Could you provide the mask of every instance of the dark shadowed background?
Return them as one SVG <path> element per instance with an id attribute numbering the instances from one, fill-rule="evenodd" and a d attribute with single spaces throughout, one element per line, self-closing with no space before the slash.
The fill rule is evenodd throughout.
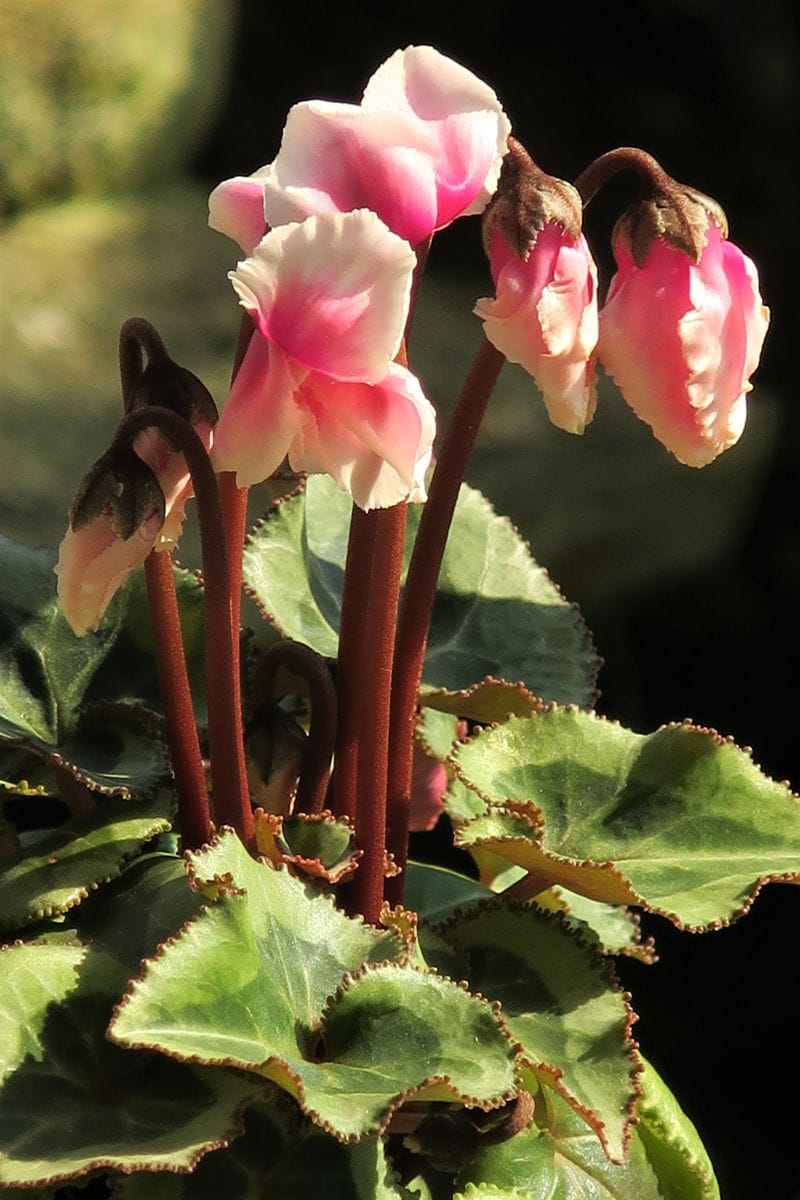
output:
<path id="1" fill-rule="evenodd" d="M 534 386 L 519 368 L 506 367 L 468 476 L 516 523 L 569 599 L 579 603 L 605 660 L 599 710 L 641 731 L 687 716 L 734 736 L 770 774 L 798 782 L 797 615 L 800 598 L 798 336 L 797 276 L 798 13 L 795 0 L 644 0 L 626 5 L 519 2 L 404 3 L 400 6 L 273 2 L 139 4 L 133 13 L 117 0 L 87 3 L 88 52 L 42 0 L 32 0 L 24 23 L 10 14 L 1 65 L 12 85 L 0 113 L 6 159 L 2 182 L 4 395 L 0 412 L 0 526 L 30 543 L 57 541 L 76 480 L 108 442 L 116 418 L 115 337 L 121 319 L 138 311 L 156 321 L 178 359 L 205 376 L 220 399 L 239 320 L 223 274 L 237 251 L 204 227 L 205 192 L 222 177 L 249 172 L 275 157 L 286 109 L 298 99 L 356 100 L 373 69 L 397 46 L 431 42 L 494 85 L 521 141 L 545 170 L 570 180 L 596 155 L 619 144 L 642 145 L 674 175 L 723 202 L 734 240 L 756 260 L 773 317 L 752 400 L 750 422 L 740 445 L 701 473 L 675 464 L 608 386 L 603 388 L 596 420 L 582 440 L 549 428 Z M 797 1102 L 780 1094 L 800 1080 L 796 1007 L 798 890 L 771 884 L 741 924 L 705 937 L 678 933 L 661 920 L 646 921 L 662 955 L 654 968 L 623 961 L 621 973 L 641 1017 L 637 1030 L 641 1043 L 697 1123 L 717 1167 L 724 1200 L 795 1200 L 800 1194 L 795 1150 Z M 470 306 L 490 288 L 476 221 L 460 221 L 435 242 L 410 354 L 438 407 L 452 404 L 480 334 Z M 611 274 L 609 230 L 635 185 L 621 177 L 588 210 L 587 231 L 606 284 Z M 118 8 L 120 19 L 105 28 L 103 15 Z M 114 123 L 133 132 L 123 146 Z"/>

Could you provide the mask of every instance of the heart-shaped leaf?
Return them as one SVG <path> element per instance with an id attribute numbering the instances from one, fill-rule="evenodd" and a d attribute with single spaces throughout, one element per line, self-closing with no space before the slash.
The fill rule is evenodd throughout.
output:
<path id="1" fill-rule="evenodd" d="M 198 884 L 217 898 L 150 962 L 118 1010 L 109 1033 L 119 1044 L 156 1048 L 176 1057 L 258 1070 L 297 1097 L 304 1110 L 319 1124 L 343 1139 L 380 1131 L 406 1096 L 419 1091 L 432 1099 L 454 1099 L 489 1107 L 502 1101 L 513 1083 L 513 1049 L 492 1008 L 448 980 L 384 960 L 401 956 L 404 946 L 390 933 L 382 933 L 341 914 L 324 895 L 312 891 L 286 872 L 252 860 L 230 832 L 209 848 L 190 857 Z M 185 986 L 186 977 L 198 981 L 190 993 Z"/>
<path id="2" fill-rule="evenodd" d="M 144 572 L 135 570 L 129 577 L 116 602 L 122 611 L 119 631 L 108 653 L 94 675 L 87 693 L 87 701 L 112 699 L 118 702 L 142 706 L 160 715 L 163 711 L 155 661 L 154 639 Z M 198 575 L 173 563 L 173 573 L 178 601 L 181 629 L 196 721 L 203 728 L 207 722 L 205 679 L 204 593 Z"/>
<path id="3" fill-rule="evenodd" d="M 241 1128 L 236 1115 L 243 1104 L 264 1089 L 260 1082 L 223 1070 L 208 1071 L 152 1054 L 125 1051 L 107 1041 L 105 1031 L 113 1002 L 124 983 L 125 974 L 113 960 L 84 946 L 41 941 L 0 949 L 0 976 L 3 981 L 0 1003 L 5 1034 L 0 1049 L 0 1185 L 50 1184 L 101 1169 L 143 1170 L 190 1169 L 206 1151 L 222 1145 Z"/>
<path id="4" fill-rule="evenodd" d="M 559 702 L 592 703 L 599 664 L 582 619 L 533 560 L 527 547 L 506 518 L 498 517 L 481 493 L 462 485 L 439 579 L 439 590 L 433 614 L 423 680 L 430 687 L 459 692 L 492 676 L 522 683 L 534 695 Z M 279 503 L 249 540 L 244 557 L 244 575 L 248 588 L 264 613 L 284 636 L 304 642 L 326 657 L 336 657 L 343 576 L 351 508 L 350 500 L 325 476 L 313 476 L 301 492 Z M 420 520 L 418 507 L 410 506 L 406 556 Z"/>
<path id="5" fill-rule="evenodd" d="M 658 1177 L 663 1200 L 719 1200 L 719 1189 L 711 1162 L 694 1126 L 680 1108 L 675 1097 L 650 1063 L 645 1062 L 645 1070 L 642 1077 L 643 1094 L 638 1107 L 639 1123 L 637 1134 Z"/>
<path id="6" fill-rule="evenodd" d="M 538 891 L 555 883 L 605 903 L 640 905 L 692 930 L 718 927 L 743 914 L 765 881 L 800 879 L 800 804 L 787 788 L 762 774 L 746 753 L 712 731 L 685 724 L 667 726 L 650 735 L 639 735 L 589 713 L 555 707 L 527 718 L 515 718 L 456 747 L 451 758 L 459 776 L 489 807 L 460 829 L 456 839 L 467 848 L 482 847 L 533 872 Z"/>
<path id="7" fill-rule="evenodd" d="M 605 904 L 555 886 L 534 896 L 536 904 L 548 911 L 556 911 L 565 916 L 569 924 L 579 930 L 585 938 L 596 943 L 604 953 L 632 957 L 648 965 L 656 961 L 655 947 L 652 937 L 642 941 L 639 915 L 627 907 Z"/>
<path id="8" fill-rule="evenodd" d="M 523 716 L 539 711 L 544 707 L 543 702 L 534 696 L 520 683 L 513 684 L 504 680 L 488 677 L 473 686 L 456 691 L 449 691 L 445 689 L 431 689 L 424 692 L 424 703 L 427 708 L 465 718 L 480 724 L 491 724 L 503 721 L 512 715 Z"/>
<path id="9" fill-rule="evenodd" d="M 338 883 L 347 878 L 356 870 L 361 854 L 356 846 L 351 824 L 344 818 L 336 819 L 329 811 L 318 814 L 298 814 L 284 817 L 257 809 L 255 816 L 255 838 L 258 851 L 275 866 L 282 864 L 291 866 L 298 872 L 313 878 L 321 878 L 332 884 Z"/>
<path id="10" fill-rule="evenodd" d="M 535 908 L 497 900 L 453 919 L 438 932 L 467 957 L 467 978 L 472 988 L 492 1000 L 499 1000 L 512 1035 L 519 1041 L 526 1064 L 553 1085 L 597 1132 L 611 1160 L 622 1161 L 629 1138 L 634 1105 L 638 1092 L 637 1076 L 641 1068 L 629 1031 L 634 1017 L 607 961 L 598 951 L 581 940 L 562 918 Z"/>
<path id="11" fill-rule="evenodd" d="M 256 1103 L 244 1115 L 244 1133 L 228 1148 L 206 1156 L 191 1175 L 143 1174 L 120 1178 L 114 1185 L 114 1200 L 260 1200 L 266 1196 L 296 1200 L 395 1200 L 412 1200 L 412 1196 L 396 1183 L 380 1137 L 371 1136 L 354 1143 L 343 1144 L 307 1120 L 301 1120 L 295 1107 L 277 1092 L 276 1098 Z"/>
<path id="12" fill-rule="evenodd" d="M 438 866 L 410 861 L 407 866 L 406 905 L 428 921 L 441 921 L 459 907 L 465 907 L 492 896 L 491 891 L 468 877 Z"/>
<path id="13" fill-rule="evenodd" d="M 77 726 L 78 710 L 93 676 L 108 653 L 121 627 L 121 605 L 114 605 L 99 632 L 77 639 L 58 610 L 53 569 L 55 558 L 53 552 L 19 546 L 0 536 L 0 737 L 11 741 L 32 743 L 48 748 L 58 746 Z"/>
<path id="14" fill-rule="evenodd" d="M 158 714 L 160 704 L 149 614 L 141 571 L 134 573 L 112 603 L 98 631 L 77 639 L 61 614 L 56 600 L 53 552 L 19 546 L 0 536 L 0 743 L 29 750 L 55 767 L 64 766 L 89 787 L 110 793 L 127 794 L 130 789 L 149 791 L 166 772 L 162 742 L 155 726 L 136 714 L 143 707 Z M 190 666 L 202 710 L 202 594 L 199 583 L 189 573 L 176 569 L 176 580 L 184 619 Z"/>
<path id="15" fill-rule="evenodd" d="M 0 929 L 13 929 L 69 910 L 87 897 L 90 891 L 119 873 L 123 864 L 153 836 L 170 828 L 174 799 L 165 791 L 154 799 L 139 803 L 117 799 L 106 801 L 89 813 L 71 820 L 55 830 L 37 839 L 33 844 L 6 857 L 0 875 Z"/>
<path id="16" fill-rule="evenodd" d="M 664 1200 L 656 1175 L 638 1138 L 634 1134 L 624 1166 L 608 1160 L 598 1139 L 561 1097 L 545 1086 L 536 1096 L 536 1120 L 514 1137 L 497 1145 L 487 1147 L 457 1176 L 456 1187 L 463 1190 L 465 1200 L 501 1196 L 524 1197 L 531 1200 Z M 470 1183 L 476 1190 L 470 1193 Z"/>

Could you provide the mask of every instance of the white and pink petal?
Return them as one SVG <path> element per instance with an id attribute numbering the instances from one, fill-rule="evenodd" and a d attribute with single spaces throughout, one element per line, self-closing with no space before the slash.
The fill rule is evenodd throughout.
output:
<path id="1" fill-rule="evenodd" d="M 58 578 L 57 591 L 63 615 L 77 636 L 82 637 L 98 627 L 111 601 L 131 571 L 143 563 L 153 548 L 161 527 L 160 515 L 150 516 L 128 540 L 121 539 L 114 529 L 112 516 L 109 512 L 101 514 L 77 530 L 69 528 L 61 543 L 55 572 Z"/>
<path id="2" fill-rule="evenodd" d="M 338 379 L 376 382 L 383 378 L 400 345 L 405 325 L 416 258 L 408 244 L 394 234 L 369 210 L 324 214 L 272 230 L 229 276 L 241 302 L 263 336 L 302 366 Z"/>
<path id="3" fill-rule="evenodd" d="M 522 365 L 535 379 L 542 392 L 551 422 L 570 433 L 582 433 L 595 412 L 594 355 L 598 338 L 598 322 L 595 266 L 583 235 L 576 240 L 554 222 L 546 223 L 525 259 L 513 254 L 499 230 L 493 232 L 490 248 L 490 259 L 496 286 L 496 298 L 479 300 L 474 310 L 483 320 L 486 337 L 510 362 Z"/>
<path id="4" fill-rule="evenodd" d="M 296 470 L 324 471 L 364 509 L 387 507 L 405 500 L 424 500 L 424 475 L 430 460 L 435 427 L 435 413 L 413 374 L 397 364 L 392 364 L 386 378 L 377 385 L 335 381 L 310 374 L 298 392 L 298 401 L 313 418 L 313 423 L 304 427 L 302 446 L 299 442 L 290 451 L 290 463 Z"/>
<path id="5" fill-rule="evenodd" d="M 278 347 L 270 344 L 256 331 L 252 337 L 215 431 L 212 461 L 218 472 L 235 471 L 238 487 L 247 487 L 269 478 L 285 458 L 306 417 L 294 400 L 295 388 L 306 372 L 296 367 Z"/>
<path id="6" fill-rule="evenodd" d="M 264 180 L 271 168 L 263 167 L 249 176 L 237 176 L 222 182 L 211 193 L 209 199 L 209 227 L 227 236 L 237 243 L 245 253 L 249 254 L 265 234 L 267 226 L 264 211 Z"/>
<path id="7" fill-rule="evenodd" d="M 370 112 L 358 106 L 314 101 L 297 104 L 289 112 L 279 153 L 264 180 L 264 206 L 267 219 L 272 226 L 304 220 L 307 216 L 366 208 L 376 213 L 393 232 L 414 245 L 427 238 L 437 225 L 436 140 L 420 122 L 400 112 Z"/>
<path id="8" fill-rule="evenodd" d="M 441 228 L 457 216 L 482 212 L 496 189 L 503 157 L 506 153 L 511 126 L 493 89 L 466 68 L 429 46 L 411 46 L 396 52 L 378 68 L 366 86 L 362 101 L 364 109 L 397 111 L 412 115 L 424 126 L 437 147 L 435 162 L 439 208 L 436 228 Z"/>

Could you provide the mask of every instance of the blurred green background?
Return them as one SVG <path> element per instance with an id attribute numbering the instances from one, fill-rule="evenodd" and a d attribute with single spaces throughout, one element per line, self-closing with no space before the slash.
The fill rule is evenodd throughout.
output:
<path id="1" fill-rule="evenodd" d="M 496 88 L 520 138 L 545 170 L 572 179 L 596 154 L 620 144 L 644 145 L 675 175 L 722 201 L 734 239 L 757 261 L 773 319 L 742 443 L 700 473 L 676 464 L 604 384 L 596 419 L 582 439 L 550 428 L 534 386 L 520 368 L 506 366 L 468 474 L 518 526 L 568 598 L 580 604 L 605 659 L 600 709 L 642 730 L 689 715 L 755 747 L 755 759 L 774 775 L 797 778 L 797 607 L 800 591 L 797 485 L 800 420 L 796 399 L 797 305 L 796 159 L 798 140 L 798 7 L 794 0 L 641 0 L 633 4 L 558 5 L 507 0 L 368 6 L 253 0 L 81 0 L 0 0 L 0 233 L 2 385 L 0 404 L 0 530 L 30 544 L 57 543 L 76 482 L 109 442 L 120 410 L 115 350 L 119 325 L 130 315 L 144 315 L 159 328 L 175 358 L 201 375 L 221 403 L 240 317 L 224 273 L 236 262 L 237 248 L 206 228 L 206 193 L 222 177 L 249 172 L 275 156 L 287 107 L 305 97 L 357 100 L 368 74 L 397 46 L 426 41 L 465 63 Z M 799 914 L 796 891 L 768 888 L 748 923 L 701 941 L 657 927 L 665 956 L 648 974 L 633 964 L 624 975 L 639 998 L 641 1039 L 699 1123 L 717 1163 L 725 1197 L 794 1197 L 787 1124 L 769 1093 L 793 1068 L 773 1032 L 792 1024 L 782 938 Z M 436 239 L 413 333 L 411 359 L 439 410 L 447 413 L 481 335 L 471 305 L 490 290 L 476 222 L 463 220 Z M 606 284 L 611 274 L 609 230 L 634 188 L 622 177 L 588 210 L 587 229 Z M 739 1013 L 751 1024 L 758 1005 L 771 1034 L 739 1033 Z M 745 1108 L 771 1150 L 740 1137 Z M 191 563 L 197 552 L 190 538 L 180 556 Z"/>

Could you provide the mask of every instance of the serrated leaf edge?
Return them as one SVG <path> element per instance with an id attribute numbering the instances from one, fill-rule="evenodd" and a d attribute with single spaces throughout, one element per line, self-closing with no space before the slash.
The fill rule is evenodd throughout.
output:
<path id="1" fill-rule="evenodd" d="M 87 885 L 77 885 L 73 898 L 59 905 L 56 904 L 38 909 L 33 915 L 13 924 L 8 924 L 0 913 L 0 931 L 19 929 L 38 921 L 65 914 L 80 905 L 92 892 L 97 891 L 104 885 L 121 876 L 124 870 L 138 855 L 139 850 L 133 850 L 120 858 L 117 869 L 94 880 Z M 154 836 L 167 831 L 172 827 L 170 819 L 163 817 L 159 818 L 153 817 L 153 821 L 157 823 L 147 834 L 138 839 L 139 849 Z M 34 843 L 30 848 L 34 852 L 38 844 Z M 124 800 L 129 797 L 117 797 Z M 67 823 L 59 828 L 66 828 Z"/>
<path id="2" fill-rule="evenodd" d="M 744 894 L 740 907 L 736 908 L 724 919 L 698 925 L 683 922 L 677 914 L 652 903 L 635 891 L 630 881 L 612 860 L 596 861 L 591 859 L 579 860 L 558 854 L 545 848 L 538 839 L 546 824 L 543 810 L 532 801 L 523 802 L 509 799 L 499 804 L 466 778 L 455 757 L 459 748 L 475 742 L 487 733 L 504 726 L 505 722 L 494 722 L 460 742 L 446 761 L 459 781 L 487 805 L 490 813 L 501 815 L 508 814 L 527 821 L 538 831 L 535 838 L 528 839 L 522 836 L 500 839 L 480 838 L 469 844 L 462 843 L 461 833 L 472 821 L 468 821 L 454 831 L 454 843 L 468 850 L 470 845 L 487 846 L 502 857 L 508 857 L 497 848 L 498 843 L 526 845 L 530 840 L 549 862 L 580 868 L 598 868 L 606 871 L 620 882 L 629 893 L 627 902 L 668 920 L 680 930 L 694 934 L 718 931 L 731 925 L 747 914 L 764 886 L 776 882 L 800 884 L 800 871 L 769 873 L 757 876 L 753 884 Z M 751 747 L 738 745 L 732 736 L 721 735 L 712 727 L 696 725 L 689 719 L 664 723 L 649 735 L 636 735 L 647 737 L 668 729 L 685 728 L 709 737 L 715 744 L 732 746 L 751 760 L 766 781 L 785 788 L 790 798 L 800 805 L 800 795 L 791 790 L 789 781 L 775 781 L 754 761 Z M 604 724 L 625 729 L 620 722 L 574 704 L 562 705 L 552 702 L 532 716 L 554 711 L 581 712 Z M 560 878 L 554 877 L 547 886 L 564 885 Z M 512 720 L 524 720 L 529 718 L 515 716 Z"/>
<path id="3" fill-rule="evenodd" d="M 624 1125 L 622 1138 L 623 1156 L 620 1161 L 610 1154 L 605 1130 L 606 1124 L 599 1116 L 573 1096 L 561 1082 L 564 1072 L 560 1067 L 544 1062 L 536 1063 L 522 1046 L 519 1051 L 524 1065 L 536 1074 L 545 1074 L 553 1088 L 570 1107 L 581 1115 L 598 1137 L 610 1162 L 625 1163 L 633 1127 L 639 1121 L 636 1112 L 643 1093 L 641 1078 L 645 1068 L 639 1053 L 639 1044 L 632 1035 L 633 1026 L 638 1020 L 638 1014 L 633 1010 L 631 994 L 621 987 L 609 957 L 579 929 L 569 924 L 562 912 L 536 908 L 537 915 L 561 927 L 564 933 L 586 951 L 598 973 L 603 976 L 611 991 L 622 999 L 627 1021 L 623 1030 L 623 1048 L 628 1051 L 632 1066 L 629 1073 L 630 1091 L 627 1104 L 623 1113 Z M 453 949 L 465 951 L 455 938 L 447 939 L 448 928 L 494 909 L 503 910 L 530 911 L 530 907 L 523 902 L 511 900 L 501 894 L 454 910 L 444 921 L 430 924 L 445 940 L 455 944 Z"/>
<path id="4" fill-rule="evenodd" d="M 298 1098 L 301 1107 L 309 1118 L 338 1140 L 346 1143 L 358 1141 L 365 1136 L 384 1134 L 397 1110 L 415 1095 L 428 1088 L 441 1085 L 451 1089 L 455 1100 L 467 1107 L 475 1107 L 487 1112 L 503 1106 L 517 1094 L 521 1087 L 517 1060 L 522 1053 L 522 1048 L 513 1036 L 506 1023 L 499 1002 L 489 1000 L 478 992 L 472 990 L 466 980 L 456 981 L 433 968 L 423 969 L 408 962 L 395 962 L 387 960 L 379 963 L 366 963 L 356 971 L 345 974 L 335 994 L 329 998 L 322 1011 L 317 1032 L 324 1038 L 325 1025 L 335 1006 L 352 984 L 380 970 L 407 970 L 423 977 L 430 976 L 453 985 L 473 999 L 487 1005 L 494 1021 L 508 1045 L 514 1060 L 514 1082 L 510 1088 L 492 1101 L 483 1101 L 467 1095 L 454 1086 L 449 1075 L 434 1075 L 398 1094 L 389 1101 L 383 1119 L 376 1128 L 366 1130 L 359 1134 L 342 1137 L 314 1111 L 306 1107 L 304 1096 Z"/>

